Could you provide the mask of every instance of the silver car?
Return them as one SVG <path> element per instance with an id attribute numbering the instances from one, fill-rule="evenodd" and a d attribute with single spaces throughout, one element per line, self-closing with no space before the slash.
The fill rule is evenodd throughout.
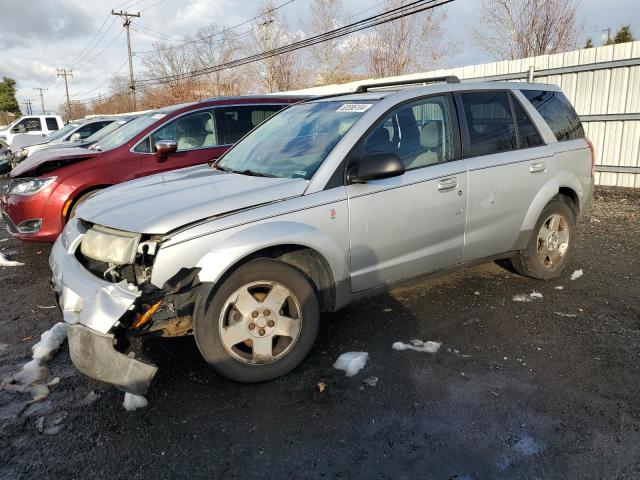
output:
<path id="1" fill-rule="evenodd" d="M 575 111 L 557 86 L 520 83 L 461 83 L 453 76 L 406 87 L 393 84 L 359 87 L 355 93 L 312 99 L 291 106 L 257 127 L 212 166 L 202 166 L 156 175 L 107 189 L 82 205 L 55 245 L 50 258 L 54 287 L 69 330 L 70 357 L 81 372 L 132 393 L 146 393 L 157 367 L 136 357 L 129 340 L 136 335 L 193 336 L 205 360 L 226 377 L 245 382 L 257 382 L 283 375 L 298 365 L 311 350 L 318 331 L 320 312 L 338 310 L 358 298 L 414 277 L 457 266 L 509 257 L 519 273 L 544 280 L 561 274 L 575 243 L 575 226 L 592 198 L 594 153 Z"/>

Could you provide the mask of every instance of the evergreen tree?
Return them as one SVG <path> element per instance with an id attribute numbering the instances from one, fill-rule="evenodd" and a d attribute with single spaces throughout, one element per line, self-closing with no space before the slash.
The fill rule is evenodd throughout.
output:
<path id="1" fill-rule="evenodd" d="M 586 49 L 591 48 L 595 47 L 594 46 L 593 42 L 591 38 L 588 38 L 585 43 L 585 44 L 584 48 Z"/>
<path id="2" fill-rule="evenodd" d="M 17 115 L 21 115 L 21 113 L 18 102 L 16 98 L 16 82 L 13 78 L 3 77 L 2 81 L 0 81 L 0 111 L 4 111 L 16 114 Z"/>
<path id="3" fill-rule="evenodd" d="M 629 42 L 633 42 L 635 39 L 631 31 L 630 25 L 625 25 L 620 28 L 616 33 L 614 37 L 614 43 L 616 44 Z"/>

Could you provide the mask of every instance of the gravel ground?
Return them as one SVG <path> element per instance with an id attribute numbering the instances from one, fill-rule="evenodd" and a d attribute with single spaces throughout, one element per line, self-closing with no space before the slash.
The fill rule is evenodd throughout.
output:
<path id="1" fill-rule="evenodd" d="M 81 376 L 71 365 L 66 347 L 50 362 L 51 373 L 61 379 L 46 400 L 28 406 L 27 395 L 0 390 L 0 478 L 322 478 L 530 479 L 553 478 L 639 478 L 640 474 L 640 342 L 640 190 L 600 189 L 578 233 L 577 249 L 566 272 L 558 280 L 543 282 L 520 277 L 495 263 L 413 283 L 324 317 L 317 345 L 307 360 L 291 374 L 272 382 L 245 386 L 223 379 L 204 364 L 191 338 L 147 341 L 148 353 L 161 367 L 144 409 L 129 413 L 122 408 L 122 393 Z M 11 239 L 0 243 L 4 255 L 26 263 L 24 267 L 0 267 L 1 300 L 0 327 L 0 378 L 10 375 L 30 358 L 30 349 L 41 333 L 60 319 L 48 286 L 48 246 L 23 244 Z M 336 358 L 346 351 L 367 351 L 370 357 L 365 369 L 352 378 L 331 367 Z M 438 354 L 392 350 L 391 343 L 415 339 L 444 342 Z M 539 291 L 544 297 L 529 303 L 513 302 L 513 295 Z M 585 274 L 573 282 L 570 274 L 580 268 Z M 368 377 L 379 377 L 374 387 L 362 382 Z M 327 385 L 322 393 L 316 387 L 320 381 Z"/>

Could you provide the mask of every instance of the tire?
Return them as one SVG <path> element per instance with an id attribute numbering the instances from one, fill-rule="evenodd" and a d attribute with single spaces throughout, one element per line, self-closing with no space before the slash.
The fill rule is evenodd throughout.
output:
<path id="1" fill-rule="evenodd" d="M 576 220 L 574 211 L 562 199 L 554 199 L 544 208 L 535 226 L 530 240 L 526 248 L 520 251 L 511 259 L 511 263 L 516 272 L 522 275 L 537 279 L 550 279 L 559 276 L 565 268 L 572 253 L 575 239 L 575 230 Z M 552 222 L 558 221 L 557 228 Z"/>
<path id="2" fill-rule="evenodd" d="M 236 269 L 213 293 L 204 291 L 203 300 L 194 313 L 194 334 L 197 345 L 205 360 L 221 374 L 235 381 L 250 383 L 270 380 L 288 373 L 303 361 L 310 351 L 317 337 L 319 326 L 319 305 L 315 291 L 309 280 L 298 270 L 285 263 L 269 259 L 256 259 Z"/>
<path id="3" fill-rule="evenodd" d="M 68 214 L 67 220 L 71 219 L 75 216 L 77 208 L 82 204 L 87 201 L 87 200 L 101 191 L 101 189 L 95 189 L 83 194 L 73 202 L 72 206 Z"/>

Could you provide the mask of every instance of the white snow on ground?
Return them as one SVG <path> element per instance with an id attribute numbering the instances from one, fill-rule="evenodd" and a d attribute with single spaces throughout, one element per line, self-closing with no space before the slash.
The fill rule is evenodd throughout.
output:
<path id="1" fill-rule="evenodd" d="M 442 344 L 441 342 L 427 341 L 423 341 L 414 339 L 408 344 L 401 342 L 396 342 L 392 344 L 392 348 L 399 351 L 406 350 L 412 350 L 420 352 L 434 353 L 438 352 Z"/>
<path id="2" fill-rule="evenodd" d="M 563 290 L 564 287 L 560 285 L 561 286 L 555 286 L 554 289 L 559 290 Z"/>
<path id="3" fill-rule="evenodd" d="M 18 266 L 22 266 L 25 264 L 20 262 L 7 260 L 5 256 L 0 251 L 0 267 Z"/>
<path id="4" fill-rule="evenodd" d="M 32 348 L 33 353 L 32 360 L 28 362 L 13 376 L 3 381 L 0 387 L 6 390 L 32 394 L 32 403 L 43 399 L 47 397 L 49 393 L 49 387 L 59 383 L 59 378 L 55 378 L 50 381 L 45 382 L 49 375 L 49 371 L 47 367 L 47 362 L 52 358 L 66 338 L 67 334 L 67 324 L 60 322 L 55 324 L 52 328 L 43 333 L 39 342 L 35 344 Z"/>
<path id="5" fill-rule="evenodd" d="M 583 275 L 583 271 L 584 270 L 580 269 L 573 272 L 570 278 L 570 280 L 575 280 L 579 278 Z"/>
<path id="6" fill-rule="evenodd" d="M 369 358 L 369 354 L 366 352 L 347 352 L 340 355 L 333 366 L 336 369 L 345 371 L 347 377 L 353 376 L 363 369 Z"/>
<path id="7" fill-rule="evenodd" d="M 528 295 L 526 294 L 517 294 L 513 296 L 512 300 L 515 302 L 526 302 L 524 303 L 532 302 L 534 299 L 543 298 L 543 294 L 539 292 L 533 291 Z"/>
<path id="8" fill-rule="evenodd" d="M 148 405 L 148 401 L 144 396 L 138 395 L 133 394 L 126 392 L 124 397 L 123 406 L 127 411 L 133 411 L 139 408 L 143 408 Z"/>

